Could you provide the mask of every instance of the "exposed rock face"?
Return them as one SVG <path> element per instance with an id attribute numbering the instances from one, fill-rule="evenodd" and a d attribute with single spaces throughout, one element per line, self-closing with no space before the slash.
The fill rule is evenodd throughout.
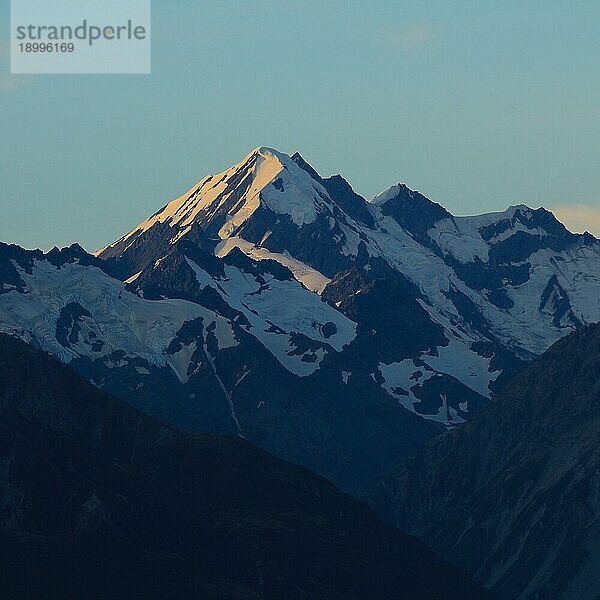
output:
<path id="1" fill-rule="evenodd" d="M 157 422 L 94 387 L 67 366 L 13 338 L 0 334 L 0 583 L 4 598 L 115 598 L 282 599 L 439 599 L 488 598 L 492 596 L 434 555 L 422 543 L 382 522 L 363 504 L 338 491 L 331 484 L 303 468 L 278 460 L 239 438 L 187 434 Z"/>
<path id="2" fill-rule="evenodd" d="M 555 344 L 494 398 L 473 421 L 429 442 L 378 489 L 376 502 L 381 510 L 392 516 L 397 524 L 416 535 L 480 582 L 491 588 L 500 598 L 586 600 L 600 596 L 600 582 L 597 575 L 600 564 L 600 370 L 600 325 L 592 325 L 569 335 Z"/>

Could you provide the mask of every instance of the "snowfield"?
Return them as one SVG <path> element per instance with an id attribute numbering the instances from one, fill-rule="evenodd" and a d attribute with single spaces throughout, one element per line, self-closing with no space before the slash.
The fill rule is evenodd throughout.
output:
<path id="1" fill-rule="evenodd" d="M 341 177 L 323 178 L 301 158 L 261 146 L 218 175 L 210 175 L 95 256 L 116 267 L 122 282 L 95 266 L 83 266 L 74 261 L 59 267 L 38 258 L 31 273 L 13 263 L 27 290 L 22 294 L 12 277 L 0 282 L 0 330 L 19 334 L 68 362 L 79 356 L 108 357 L 118 350 L 154 365 L 169 366 L 183 385 L 203 366 L 196 362 L 203 351 L 225 395 L 231 394 L 225 362 L 219 352 L 239 346 L 244 335 L 250 335 L 275 359 L 277 366 L 300 378 L 323 377 L 322 386 L 350 388 L 354 385 L 370 385 L 365 398 L 383 391 L 405 410 L 450 426 L 461 422 L 524 364 L 578 326 L 600 321 L 600 242 L 591 236 L 570 234 L 550 212 L 517 204 L 501 212 L 459 218 L 402 184 L 392 186 L 369 202 L 357 195 Z M 184 324 L 202 318 L 201 337 L 170 347 Z M 389 297 L 377 297 L 382 278 L 393 278 L 390 273 L 398 274 L 409 297 L 388 288 Z M 402 331 L 389 331 L 388 316 L 407 310 L 418 320 L 402 324 Z M 161 299 L 144 300 L 148 286 L 159 286 Z M 246 365 L 235 377 L 243 388 Z M 264 407 L 265 397 L 255 403 Z"/>

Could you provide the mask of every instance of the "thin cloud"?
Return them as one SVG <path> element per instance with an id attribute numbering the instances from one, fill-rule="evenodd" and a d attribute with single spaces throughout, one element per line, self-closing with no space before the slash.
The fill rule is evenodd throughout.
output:
<path id="1" fill-rule="evenodd" d="M 567 228 L 574 232 L 581 233 L 587 231 L 600 238 L 600 209 L 593 208 L 589 206 L 581 205 L 573 206 L 560 206 L 552 208 L 552 211 L 559 220 L 564 223 Z"/>
<path id="2" fill-rule="evenodd" d="M 432 28 L 425 24 L 417 24 L 415 23 L 394 31 L 395 32 L 388 32 L 384 37 L 384 41 L 388 46 L 400 49 L 405 52 L 409 52 L 417 50 L 429 45 L 434 38 L 434 34 Z"/>

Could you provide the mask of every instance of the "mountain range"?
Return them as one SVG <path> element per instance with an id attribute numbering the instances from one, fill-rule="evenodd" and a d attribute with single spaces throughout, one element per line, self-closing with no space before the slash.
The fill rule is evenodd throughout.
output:
<path id="1" fill-rule="evenodd" d="M 16 336 L 66 362 L 94 385 L 150 415 L 189 431 L 238 435 L 280 457 L 308 467 L 356 495 L 364 493 L 424 442 L 470 419 L 526 365 L 567 333 L 600 319 L 600 242 L 590 234 L 572 234 L 549 211 L 518 204 L 498 213 L 460 218 L 403 184 L 395 185 L 367 202 L 340 175 L 324 178 L 300 156 L 260 147 L 223 173 L 208 176 L 103 250 L 91 255 L 78 245 L 46 253 L 0 244 L 0 331 Z"/>

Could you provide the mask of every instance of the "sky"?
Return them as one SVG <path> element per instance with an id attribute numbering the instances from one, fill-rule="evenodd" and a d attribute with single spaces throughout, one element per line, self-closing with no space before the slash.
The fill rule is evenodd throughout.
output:
<path id="1" fill-rule="evenodd" d="M 0 0 L 0 201 L 0 240 L 32 248 L 62 246 L 78 241 L 90 251 L 105 246 L 210 173 L 217 173 L 242 159 L 252 148 L 263 144 L 291 154 L 297 150 L 324 176 L 340 172 L 366 199 L 399 182 L 405 182 L 458 215 L 498 211 L 519 203 L 553 209 L 573 230 L 600 233 L 600 4 L 597 0 L 414 1 L 212 0 L 153 0 L 151 75 L 9 75 L 8 37 L 9 1 Z"/>

